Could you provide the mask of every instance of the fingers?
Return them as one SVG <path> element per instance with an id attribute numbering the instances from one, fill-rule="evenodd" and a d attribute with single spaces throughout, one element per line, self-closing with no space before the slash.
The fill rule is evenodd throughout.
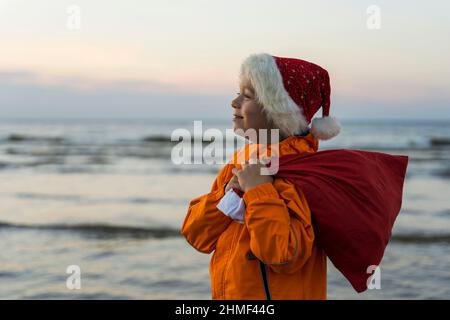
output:
<path id="1" fill-rule="evenodd" d="M 245 163 L 241 164 L 242 170 L 244 171 L 250 167 L 253 166 L 257 167 L 266 166 L 271 162 L 271 159 L 264 157 L 264 158 L 256 160 L 255 162 L 251 162 L 245 161 Z"/>
<path id="2" fill-rule="evenodd" d="M 235 175 L 233 175 L 229 183 L 234 187 L 239 186 L 239 181 L 237 176 Z"/>
<path id="3" fill-rule="evenodd" d="M 238 176 L 235 173 L 236 170 L 239 170 L 236 168 L 234 168 L 232 169 L 233 175 L 230 180 L 226 186 L 225 191 L 226 192 L 232 188 L 236 188 L 240 190 L 242 190 L 242 188 L 239 182 Z"/>
<path id="4" fill-rule="evenodd" d="M 241 164 L 241 168 L 240 170 L 236 167 L 232 169 L 232 173 L 237 177 L 239 177 L 242 172 L 245 172 L 251 168 L 255 168 L 255 169 L 266 166 L 271 162 L 271 158 L 265 156 L 261 159 L 254 159 L 246 160 Z"/>

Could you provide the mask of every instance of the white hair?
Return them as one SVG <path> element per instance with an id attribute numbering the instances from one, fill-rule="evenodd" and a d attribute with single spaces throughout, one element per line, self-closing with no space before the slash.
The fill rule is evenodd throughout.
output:
<path id="1" fill-rule="evenodd" d="M 309 124 L 303 112 L 303 107 L 296 104 L 285 89 L 280 71 L 273 56 L 266 53 L 261 53 L 248 56 L 241 65 L 240 74 L 240 81 L 244 76 L 249 79 L 255 91 L 257 100 L 262 106 L 268 120 L 272 122 L 274 126 L 280 130 L 280 134 L 284 136 L 298 135 L 306 132 L 309 128 Z M 326 117 L 312 119 L 311 128 L 310 132 L 318 139 L 327 140 L 337 135 L 341 129 L 341 125 L 335 117 L 324 116 Z"/>
<path id="2" fill-rule="evenodd" d="M 263 52 L 262 54 L 252 54 L 243 61 L 240 72 L 240 78 L 247 76 L 256 92 L 257 101 L 263 106 L 263 109 L 268 118 L 280 131 L 281 135 L 289 136 L 299 134 L 308 129 L 308 123 L 305 118 L 302 111 L 287 93 L 284 87 L 281 74 L 272 56 Z"/>

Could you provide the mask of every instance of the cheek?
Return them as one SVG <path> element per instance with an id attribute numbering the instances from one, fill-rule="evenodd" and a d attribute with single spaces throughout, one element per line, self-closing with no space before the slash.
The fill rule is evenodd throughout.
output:
<path id="1" fill-rule="evenodd" d="M 244 116 L 244 120 L 246 124 L 250 127 L 259 127 L 266 122 L 265 119 L 264 113 L 262 111 L 261 106 L 257 103 L 253 101 L 243 104 L 242 111 L 242 115 Z"/>
<path id="2" fill-rule="evenodd" d="M 242 105 L 242 115 L 245 117 L 254 118 L 259 116 L 260 112 L 260 107 L 256 102 L 252 101 L 247 101 L 249 102 L 244 102 Z"/>

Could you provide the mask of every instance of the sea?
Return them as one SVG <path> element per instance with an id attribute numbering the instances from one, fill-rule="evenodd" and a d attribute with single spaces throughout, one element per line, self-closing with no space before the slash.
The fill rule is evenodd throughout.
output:
<path id="1" fill-rule="evenodd" d="M 210 256 L 196 251 L 179 234 L 190 200 L 209 191 L 222 164 L 181 164 L 172 162 L 175 142 L 171 140 L 174 130 L 179 129 L 194 133 L 194 122 L 190 119 L 177 119 L 175 114 L 172 119 L 0 119 L 0 299 L 211 299 L 210 277 L 208 271 Z M 403 120 L 343 119 L 341 134 L 332 140 L 319 142 L 319 150 L 347 148 L 410 156 L 404 188 L 402 207 L 393 229 L 393 234 L 379 269 L 379 285 L 359 295 L 329 261 L 328 266 L 328 299 L 450 299 L 450 120 Z M 225 133 L 231 126 L 231 120 L 208 119 L 202 122 L 203 130 L 216 129 Z M 224 145 L 225 154 L 235 151 Z"/>

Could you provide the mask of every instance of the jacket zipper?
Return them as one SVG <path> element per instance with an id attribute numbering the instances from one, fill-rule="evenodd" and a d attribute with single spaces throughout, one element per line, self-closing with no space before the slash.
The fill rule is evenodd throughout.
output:
<path id="1" fill-rule="evenodd" d="M 258 260 L 259 264 L 259 268 L 261 273 L 261 276 L 263 281 L 263 285 L 266 297 L 267 300 L 271 300 L 271 296 L 269 287 L 267 274 L 266 270 L 265 265 L 262 261 Z M 247 259 L 250 260 L 254 260 L 258 258 L 250 251 L 248 251 L 247 254 Z"/>
<path id="2" fill-rule="evenodd" d="M 259 261 L 259 265 L 263 282 L 264 289 L 266 297 L 267 300 L 271 300 L 271 296 L 269 287 L 268 283 L 267 274 L 266 270 L 265 265 L 262 261 Z"/>

